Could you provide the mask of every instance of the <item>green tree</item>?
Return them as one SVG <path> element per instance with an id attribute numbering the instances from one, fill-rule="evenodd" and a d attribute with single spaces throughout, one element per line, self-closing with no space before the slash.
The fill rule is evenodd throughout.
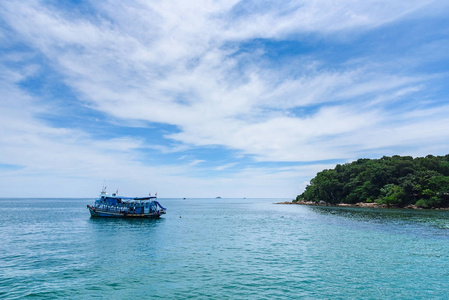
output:
<path id="1" fill-rule="evenodd" d="M 435 156 L 429 155 L 425 157 L 412 158 L 411 156 L 402 156 L 383 157 L 379 159 L 359 159 L 351 163 L 339 164 L 333 169 L 320 171 L 310 182 L 303 193 L 296 198 L 317 202 L 322 200 L 331 203 L 351 203 L 376 201 L 391 206 L 404 206 L 410 204 L 415 204 L 424 207 L 432 207 L 449 206 L 449 154 L 445 156 Z"/>

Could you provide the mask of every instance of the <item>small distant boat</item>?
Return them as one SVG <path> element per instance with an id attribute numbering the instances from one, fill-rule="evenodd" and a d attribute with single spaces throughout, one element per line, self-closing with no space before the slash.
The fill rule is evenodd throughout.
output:
<path id="1" fill-rule="evenodd" d="M 95 203 L 94 206 L 87 205 L 88 208 L 92 217 L 128 218 L 159 218 L 162 214 L 166 214 L 166 210 L 157 200 L 157 196 L 141 197 L 126 197 L 118 196 L 116 192 L 108 196 L 104 187 L 99 198 L 95 199 Z"/>
<path id="2" fill-rule="evenodd" d="M 221 197 L 219 196 L 217 196 L 216 199 L 221 199 Z"/>

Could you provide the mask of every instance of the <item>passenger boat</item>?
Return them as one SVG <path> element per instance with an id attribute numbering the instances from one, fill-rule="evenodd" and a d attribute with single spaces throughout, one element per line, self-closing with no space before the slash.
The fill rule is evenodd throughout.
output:
<path id="1" fill-rule="evenodd" d="M 124 218 L 159 218 L 162 214 L 166 214 L 166 208 L 162 207 L 160 203 L 157 200 L 157 196 L 141 197 L 126 197 L 118 196 L 116 192 L 108 196 L 104 187 L 99 198 L 95 199 L 95 206 L 87 205 L 92 217 L 101 217 Z"/>

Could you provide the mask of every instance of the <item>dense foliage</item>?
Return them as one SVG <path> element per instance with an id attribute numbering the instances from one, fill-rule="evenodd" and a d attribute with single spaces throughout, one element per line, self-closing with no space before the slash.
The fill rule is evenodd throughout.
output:
<path id="1" fill-rule="evenodd" d="M 403 156 L 383 157 L 379 159 L 360 159 L 351 163 L 338 165 L 333 169 L 327 169 L 320 172 L 310 182 L 303 193 L 295 200 L 318 201 L 324 201 L 332 204 L 343 203 L 354 204 L 360 202 L 374 202 L 395 207 L 403 207 L 409 205 L 414 205 L 424 208 L 449 207 L 449 154 L 445 156 L 431 156 L 414 158 L 410 156 Z"/>

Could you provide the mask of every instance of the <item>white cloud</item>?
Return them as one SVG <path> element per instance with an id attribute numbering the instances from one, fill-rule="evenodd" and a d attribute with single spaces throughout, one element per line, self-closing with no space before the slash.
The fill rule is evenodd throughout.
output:
<path id="1" fill-rule="evenodd" d="M 166 1 L 158 2 L 138 1 L 128 2 L 106 1 L 92 4 L 96 11 L 91 15 L 81 15 L 36 1 L 20 2 L 2 1 L 0 16 L 13 34 L 0 33 L 0 40 L 9 37 L 27 45 L 30 50 L 3 56 L 1 130 L 2 156 L 6 163 L 22 165 L 25 169 L 10 171 L 15 174 L 31 174 L 48 173 L 94 178 L 113 172 L 114 178 L 142 183 L 155 169 L 141 163 L 144 149 L 154 149 L 166 154 L 202 146 L 218 145 L 252 156 L 258 161 L 311 161 L 357 157 L 360 152 L 414 145 L 417 154 L 432 150 L 445 151 L 445 141 L 435 147 L 434 142 L 448 140 L 448 120 L 446 107 L 409 111 L 414 105 L 407 106 L 404 98 L 424 92 L 433 76 L 396 71 L 408 61 L 403 57 L 374 61 L 372 56 L 350 58 L 344 65 L 328 67 L 322 57 L 305 54 L 294 61 L 282 60 L 276 66 L 264 64 L 265 49 L 241 54 L 238 43 L 255 39 L 292 40 L 301 35 L 318 35 L 321 39 L 349 40 L 354 35 L 408 18 L 417 18 L 439 4 L 435 1 L 379 2 L 345 1 L 291 1 L 283 3 L 222 1 Z M 77 129 L 52 127 L 37 118 L 37 113 L 52 109 L 45 99 L 35 99 L 18 88 L 18 83 L 41 72 L 39 63 L 30 63 L 33 52 L 47 60 L 49 65 L 74 92 L 80 101 L 89 107 L 129 124 L 143 124 L 147 121 L 173 125 L 180 130 L 176 133 L 168 132 L 164 137 L 173 141 L 176 146 L 144 143 L 144 139 L 126 137 L 103 141 L 95 140 L 90 134 Z M 244 182 L 250 186 L 272 183 L 285 187 L 285 183 L 297 180 L 297 171 L 275 172 L 258 169 L 238 172 L 231 178 L 220 178 L 230 184 Z M 167 177 L 171 181 L 192 168 L 207 165 L 207 160 L 185 156 L 180 167 L 158 166 L 160 186 Z M 221 185 L 219 180 L 212 183 L 191 177 L 183 188 L 186 192 L 197 189 L 202 185 Z M 234 162 L 214 167 L 217 172 L 234 167 Z M 21 72 L 8 66 L 12 62 L 23 62 Z"/>
<path id="2" fill-rule="evenodd" d="M 279 5 L 276 1 L 266 6 L 262 4 L 247 5 L 243 4 L 241 8 L 245 13 L 228 23 L 224 35 L 227 39 L 248 39 L 256 37 L 265 38 L 279 38 L 298 33 L 318 32 L 328 34 L 341 34 L 345 35 L 347 30 L 355 32 L 384 25 L 414 13 L 435 2 L 436 1 L 421 1 L 421 0 L 402 2 L 380 1 L 366 1 L 362 2 L 354 0 L 342 1 L 327 1 L 289 1 Z"/>
<path id="3" fill-rule="evenodd" d="M 214 168 L 214 170 L 221 171 L 226 169 L 231 168 L 237 165 L 237 163 L 230 163 L 222 165 L 221 165 L 217 167 Z"/>

